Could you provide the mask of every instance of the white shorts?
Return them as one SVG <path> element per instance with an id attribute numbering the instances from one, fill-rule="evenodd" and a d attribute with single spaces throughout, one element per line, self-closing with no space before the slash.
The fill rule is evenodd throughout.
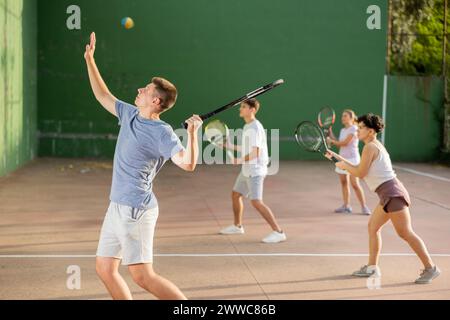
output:
<path id="1" fill-rule="evenodd" d="M 100 257 L 110 257 L 122 259 L 122 265 L 128 265 L 153 262 L 153 244 L 154 232 L 158 216 L 158 207 L 147 209 L 138 209 L 112 202 L 110 202 L 103 224 L 101 231 L 100 238 L 96 255 Z"/>
<path id="2" fill-rule="evenodd" d="M 247 177 L 242 173 L 240 173 L 236 180 L 235 184 L 232 190 L 241 194 L 245 197 L 249 198 L 252 200 L 263 200 L 263 184 L 265 176 L 261 176 Z"/>
<path id="3" fill-rule="evenodd" d="M 345 170 L 343 170 L 337 167 L 335 167 L 335 172 L 342 175 L 349 175 L 349 173 Z M 357 159 L 353 158 L 351 159 L 347 159 L 349 162 L 356 166 L 359 165 L 360 161 L 360 159 Z"/>

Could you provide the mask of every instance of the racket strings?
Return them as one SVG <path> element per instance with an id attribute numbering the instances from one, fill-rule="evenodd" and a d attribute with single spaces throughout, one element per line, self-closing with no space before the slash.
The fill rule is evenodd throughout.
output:
<path id="1" fill-rule="evenodd" d="M 218 121 L 214 121 L 205 127 L 205 135 L 209 142 L 223 144 L 226 142 L 228 135 L 228 128 L 222 123 Z"/>
<path id="2" fill-rule="evenodd" d="M 335 114 L 333 110 L 331 108 L 327 107 L 320 111 L 318 117 L 318 121 L 321 127 L 327 128 L 332 126 L 334 124 L 335 118 Z"/>
<path id="3" fill-rule="evenodd" d="M 298 136 L 299 140 L 304 147 L 312 151 L 319 151 L 321 148 L 323 142 L 322 139 L 321 134 L 318 130 L 317 127 L 312 124 L 308 123 L 303 123 L 298 129 Z"/>
<path id="4" fill-rule="evenodd" d="M 216 134 L 218 135 L 211 136 L 209 140 L 214 143 L 221 143 L 221 144 L 225 143 L 226 139 L 226 136 L 225 136 L 221 134 Z"/>
<path id="5" fill-rule="evenodd" d="M 327 127 L 332 125 L 333 119 L 331 115 L 330 117 L 328 117 L 322 120 L 321 122 L 322 126 Z"/>

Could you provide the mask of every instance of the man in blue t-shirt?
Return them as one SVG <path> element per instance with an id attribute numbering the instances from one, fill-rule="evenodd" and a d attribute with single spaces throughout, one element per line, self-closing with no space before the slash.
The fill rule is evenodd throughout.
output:
<path id="1" fill-rule="evenodd" d="M 194 171 L 198 156 L 198 141 L 197 132 L 202 123 L 200 116 L 194 115 L 186 121 L 188 125 L 187 149 L 185 149 L 169 124 L 159 119 L 160 115 L 175 105 L 177 95 L 177 91 L 174 85 L 165 79 L 156 77 L 144 88 L 139 89 L 135 102 L 136 107 L 119 100 L 112 95 L 103 80 L 95 63 L 94 56 L 96 40 L 95 33 L 92 33 L 84 55 L 86 61 L 91 87 L 96 98 L 103 107 L 118 118 L 120 129 L 115 151 L 110 202 L 102 227 L 97 251 L 96 270 L 99 276 L 114 299 L 132 299 L 130 290 L 118 271 L 120 263 L 127 266 L 134 281 L 140 286 L 161 299 L 187 299 L 173 283 L 155 273 L 152 266 L 153 258 L 153 237 L 158 214 L 158 202 L 152 191 L 154 177 L 169 158 L 183 170 Z"/>

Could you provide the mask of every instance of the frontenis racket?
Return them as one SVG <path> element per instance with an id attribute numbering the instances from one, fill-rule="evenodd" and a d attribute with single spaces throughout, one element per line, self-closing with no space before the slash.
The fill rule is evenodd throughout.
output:
<path id="1" fill-rule="evenodd" d="M 325 135 L 327 138 L 329 135 L 329 133 L 332 127 L 335 122 L 335 111 L 330 107 L 324 107 L 319 111 L 317 121 L 320 127 L 322 128 Z"/>
<path id="2" fill-rule="evenodd" d="M 245 101 L 256 97 L 267 92 L 268 91 L 284 83 L 284 79 L 280 79 L 273 82 L 256 89 L 235 100 L 234 100 L 223 106 L 208 113 L 201 115 L 200 116 L 200 117 L 203 121 L 217 114 L 233 107 Z M 187 128 L 187 123 L 184 122 L 182 125 L 186 130 Z"/>
<path id="3" fill-rule="evenodd" d="M 310 121 L 302 121 L 297 127 L 295 131 L 295 137 L 297 142 L 300 146 L 308 151 L 313 152 L 317 152 L 325 155 L 328 150 L 324 135 L 322 131 L 317 124 Z M 332 162 L 338 162 L 339 160 L 332 156 Z"/>
<path id="4" fill-rule="evenodd" d="M 229 130 L 226 124 L 221 121 L 216 119 L 211 121 L 205 126 L 205 130 L 204 134 L 208 141 L 212 144 L 218 147 L 226 146 L 229 134 Z M 229 149 L 225 148 L 227 154 L 230 159 L 233 159 L 234 157 L 233 153 Z"/>

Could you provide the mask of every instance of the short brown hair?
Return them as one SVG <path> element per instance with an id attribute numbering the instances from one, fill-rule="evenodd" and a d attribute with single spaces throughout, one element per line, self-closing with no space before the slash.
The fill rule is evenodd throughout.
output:
<path id="1" fill-rule="evenodd" d="M 172 83 L 165 79 L 160 77 L 153 77 L 151 82 L 155 87 L 157 92 L 158 92 L 161 103 L 160 105 L 163 112 L 164 111 L 170 109 L 175 104 L 177 97 L 177 89 Z"/>
<path id="2" fill-rule="evenodd" d="M 251 108 L 253 108 L 257 111 L 254 113 L 257 113 L 260 107 L 260 105 L 259 101 L 254 98 L 252 99 L 250 99 L 243 102 L 248 105 Z"/>

